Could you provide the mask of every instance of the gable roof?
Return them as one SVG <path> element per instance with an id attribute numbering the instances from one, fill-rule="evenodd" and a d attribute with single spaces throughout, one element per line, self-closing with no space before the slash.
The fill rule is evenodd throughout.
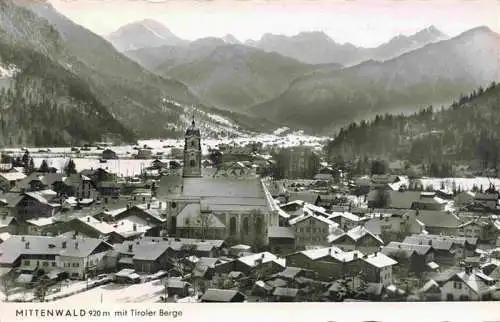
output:
<path id="1" fill-rule="evenodd" d="M 203 295 L 201 298 L 202 301 L 219 302 L 231 302 L 234 298 L 238 296 L 242 297 L 242 299 L 246 299 L 246 296 L 237 290 L 219 289 L 208 289 Z"/>
<path id="2" fill-rule="evenodd" d="M 460 220 L 458 216 L 449 212 L 442 211 L 438 211 L 420 210 L 418 213 L 417 219 L 424 223 L 426 227 L 445 228 L 457 228 L 460 224 Z"/>
<path id="3" fill-rule="evenodd" d="M 367 263 L 375 267 L 380 268 L 391 266 L 398 264 L 398 262 L 382 253 L 378 252 L 362 257 L 362 260 Z"/>
<path id="4" fill-rule="evenodd" d="M 13 235 L 1 244 L 0 245 L 0 263 L 9 264 L 13 263 L 18 258 L 23 255 L 56 255 L 74 257 L 85 257 L 90 255 L 99 245 L 104 244 L 108 246 L 107 248 L 111 250 L 112 246 L 105 242 L 99 239 L 83 237 L 70 238 L 62 236 L 53 237 L 45 236 L 35 236 Z M 29 248 L 26 247 L 26 243 L 29 243 Z M 66 247 L 62 248 L 65 241 Z"/>
<path id="5" fill-rule="evenodd" d="M 386 255 L 391 257 L 399 253 L 403 255 L 407 258 L 411 257 L 413 254 L 417 254 L 423 256 L 430 252 L 432 249 L 432 247 L 428 245 L 423 245 L 409 244 L 398 242 L 393 241 L 388 244 L 382 248 L 381 252 Z"/>

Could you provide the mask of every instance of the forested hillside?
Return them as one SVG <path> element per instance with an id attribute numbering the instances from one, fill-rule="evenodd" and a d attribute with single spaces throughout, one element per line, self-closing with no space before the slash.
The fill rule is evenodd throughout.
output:
<path id="1" fill-rule="evenodd" d="M 328 143 L 327 150 L 331 156 L 339 156 L 347 160 L 355 160 L 367 158 L 374 158 L 388 160 L 404 160 L 411 164 L 476 164 L 483 170 L 492 169 L 496 171 L 499 160 L 500 144 L 500 86 L 494 83 L 486 89 L 480 88 L 469 95 L 463 96 L 448 109 L 436 110 L 432 106 L 410 116 L 396 115 L 388 115 L 378 116 L 372 121 L 368 122 L 352 123 L 346 128 L 341 129 L 337 137 Z"/>
<path id="2" fill-rule="evenodd" d="M 114 118 L 92 92 L 86 83 L 68 69 L 64 68 L 62 62 L 69 59 L 58 33 L 52 26 L 34 19 L 34 15 L 27 10 L 18 7 L 9 2 L 1 2 L 0 7 L 0 68 L 3 72 L 1 76 L 0 107 L 0 145 L 63 145 L 100 140 L 108 136 L 119 141 L 131 141 L 135 139 L 134 135 Z"/>

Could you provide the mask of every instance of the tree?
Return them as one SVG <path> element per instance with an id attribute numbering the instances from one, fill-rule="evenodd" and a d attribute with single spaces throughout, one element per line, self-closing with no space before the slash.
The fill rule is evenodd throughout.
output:
<path id="1" fill-rule="evenodd" d="M 28 150 L 26 150 L 22 158 L 22 163 L 24 167 L 25 165 L 25 167 L 29 165 L 30 155 Z"/>
<path id="2" fill-rule="evenodd" d="M 199 234 L 201 239 L 204 240 L 208 237 L 207 236 L 208 232 L 213 223 L 214 219 L 212 214 L 208 213 L 200 212 L 196 219 L 196 222 L 199 226 Z"/>
<path id="3" fill-rule="evenodd" d="M 383 161 L 378 160 L 374 160 L 371 164 L 371 174 L 374 175 L 383 175 L 387 173 L 388 169 L 388 165 Z"/>
<path id="4" fill-rule="evenodd" d="M 49 282 L 47 276 L 43 275 L 41 276 L 40 276 L 35 286 L 34 294 L 36 299 L 37 299 L 41 302 L 44 302 L 47 294 Z"/>
<path id="5" fill-rule="evenodd" d="M 27 171 L 28 173 L 32 173 L 35 169 L 35 166 L 33 158 L 30 158 L 29 163 L 27 167 Z"/>
<path id="6" fill-rule="evenodd" d="M 47 160 L 43 160 L 40 166 L 39 171 L 43 173 L 46 173 L 50 172 L 49 166 Z"/>
<path id="7" fill-rule="evenodd" d="M 76 168 L 76 166 L 73 160 L 71 159 L 70 159 L 64 169 L 64 170 L 67 176 L 68 175 L 77 173 Z"/>
<path id="8" fill-rule="evenodd" d="M 11 289 L 13 285 L 13 275 L 12 271 L 11 271 L 1 276 L 0 280 L 2 289 L 2 291 L 4 294 L 5 298 L 5 302 L 8 302 L 9 300 L 9 294 Z"/>
<path id="9" fill-rule="evenodd" d="M 374 202 L 373 208 L 379 208 L 383 209 L 388 207 L 390 202 L 390 194 L 387 190 L 381 189 L 376 189 L 374 193 L 374 197 L 373 204 Z"/>

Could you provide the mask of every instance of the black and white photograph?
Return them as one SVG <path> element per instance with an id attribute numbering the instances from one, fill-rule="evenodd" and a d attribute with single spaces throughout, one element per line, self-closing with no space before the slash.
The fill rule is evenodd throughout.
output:
<path id="1" fill-rule="evenodd" d="M 364 305 L 368 302 L 490 302 L 500 300 L 500 2 L 495 0 L 392 1 L 382 0 L 0 0 L 0 301 L 24 307 L 31 304 L 68 305 L 164 305 L 191 303 L 248 303 L 321 302 Z M 149 316 L 138 311 L 131 316 Z"/>

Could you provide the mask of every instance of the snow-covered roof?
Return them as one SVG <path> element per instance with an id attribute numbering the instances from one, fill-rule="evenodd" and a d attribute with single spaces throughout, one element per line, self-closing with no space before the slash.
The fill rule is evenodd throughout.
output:
<path id="1" fill-rule="evenodd" d="M 369 264 L 378 268 L 381 268 L 389 266 L 396 265 L 398 262 L 382 253 L 378 252 L 374 253 L 366 256 L 362 258 L 362 260 Z"/>

